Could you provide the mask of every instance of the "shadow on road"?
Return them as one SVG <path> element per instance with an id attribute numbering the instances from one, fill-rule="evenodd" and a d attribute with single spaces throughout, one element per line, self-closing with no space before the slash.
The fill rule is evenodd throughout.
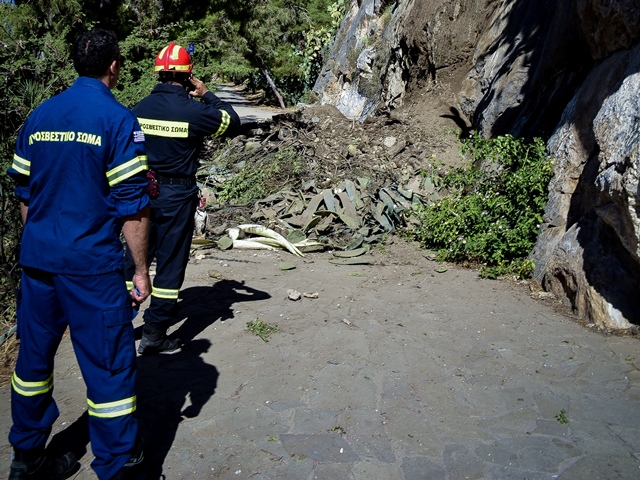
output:
<path id="1" fill-rule="evenodd" d="M 202 357 L 211 347 L 211 342 L 206 339 L 198 339 L 190 342 L 173 355 L 138 356 L 137 391 L 137 415 L 140 420 L 140 431 L 143 439 L 144 461 L 141 466 L 136 467 L 136 478 L 148 480 L 163 478 L 163 464 L 176 436 L 178 427 L 185 418 L 194 418 L 198 416 L 202 408 L 215 392 L 219 374 L 216 367 L 205 362 Z M 80 460 L 87 454 L 89 441 L 88 415 L 86 411 L 72 424 L 63 431 L 53 436 L 47 448 L 48 453 L 54 456 L 58 456 L 70 451 Z"/>
<path id="2" fill-rule="evenodd" d="M 54 435 L 51 439 L 47 447 L 47 451 L 50 456 L 54 458 L 64 455 L 68 452 L 72 452 L 77 459 L 82 459 L 87 453 L 87 447 L 90 441 L 89 437 L 88 412 L 85 411 L 77 420 L 62 431 Z"/>
<path id="3" fill-rule="evenodd" d="M 194 418 L 198 416 L 202 408 L 215 392 L 219 374 L 216 367 L 205 362 L 202 357 L 211 347 L 211 342 L 206 339 L 196 339 L 184 346 L 181 351 L 171 355 L 143 356 L 138 358 L 138 415 L 141 420 L 141 428 L 145 454 L 144 467 L 144 478 L 155 479 L 161 478 L 164 461 L 173 443 L 180 423 L 186 418 Z"/>
<path id="4" fill-rule="evenodd" d="M 216 321 L 234 318 L 232 305 L 243 302 L 265 300 L 271 297 L 267 292 L 255 289 L 235 280 L 221 280 L 213 285 L 187 288 L 180 293 L 179 312 L 184 321 L 172 335 L 184 340 L 185 344 L 181 350 L 171 355 L 138 356 L 137 389 L 137 414 L 141 421 L 141 430 L 144 441 L 145 460 L 143 465 L 144 473 L 140 472 L 140 478 L 157 479 L 162 478 L 162 466 L 175 438 L 178 427 L 184 418 L 193 418 L 198 416 L 202 408 L 214 393 L 219 375 L 217 368 L 206 363 L 202 357 L 212 345 L 209 339 L 194 339 L 197 335 Z M 70 451 L 80 460 L 87 454 L 89 442 L 88 414 L 86 412 L 63 431 L 53 436 L 47 449 L 50 453 L 60 455 Z"/>
<path id="5" fill-rule="evenodd" d="M 186 319 L 182 324 L 171 336 L 179 338 L 186 342 L 193 339 L 206 328 L 217 320 L 225 320 L 233 318 L 233 305 L 237 303 L 270 299 L 271 295 L 266 292 L 248 287 L 242 282 L 234 280 L 222 280 L 211 286 L 203 286 L 191 287 L 181 291 L 179 307 L 180 316 Z"/>

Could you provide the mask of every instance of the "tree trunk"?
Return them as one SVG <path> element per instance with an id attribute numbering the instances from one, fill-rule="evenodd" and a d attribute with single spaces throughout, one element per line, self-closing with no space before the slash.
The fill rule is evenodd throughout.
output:
<path id="1" fill-rule="evenodd" d="M 262 66 L 261 71 L 262 75 L 264 76 L 266 81 L 273 91 L 279 103 L 281 108 L 284 109 L 286 108 L 282 95 L 279 92 L 275 84 L 271 78 L 266 68 Z"/>

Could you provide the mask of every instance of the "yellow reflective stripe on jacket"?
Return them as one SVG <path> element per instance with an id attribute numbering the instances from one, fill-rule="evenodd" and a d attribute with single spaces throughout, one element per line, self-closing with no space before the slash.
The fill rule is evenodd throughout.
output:
<path id="1" fill-rule="evenodd" d="M 159 120 L 144 118 L 138 118 L 138 121 L 145 135 L 158 136 L 172 138 L 187 138 L 189 134 L 189 123 L 187 122 Z"/>
<path id="2" fill-rule="evenodd" d="M 136 396 L 134 396 L 129 398 L 113 402 L 99 404 L 95 403 L 88 399 L 87 398 L 88 410 L 88 415 L 101 418 L 115 418 L 133 413 L 136 409 Z"/>
<path id="3" fill-rule="evenodd" d="M 154 286 L 151 295 L 158 298 L 167 299 L 178 299 L 179 295 L 179 289 L 169 289 L 159 288 Z"/>
<path id="4" fill-rule="evenodd" d="M 22 174 L 28 176 L 30 175 L 31 162 L 15 154 L 14 154 L 12 166 L 13 169 Z"/>
<path id="5" fill-rule="evenodd" d="M 52 390 L 53 388 L 53 373 L 45 381 L 32 382 L 28 382 L 20 379 L 14 371 L 11 381 L 13 389 L 17 394 L 29 397 L 44 394 Z"/>
<path id="6" fill-rule="evenodd" d="M 107 172 L 107 177 L 110 187 L 130 177 L 143 170 L 148 170 L 147 159 L 147 155 L 141 155 Z"/>
<path id="7" fill-rule="evenodd" d="M 231 118 L 228 112 L 221 110 L 222 115 L 221 124 L 218 130 L 214 135 L 216 137 L 220 136 L 225 133 L 229 126 L 231 121 Z"/>

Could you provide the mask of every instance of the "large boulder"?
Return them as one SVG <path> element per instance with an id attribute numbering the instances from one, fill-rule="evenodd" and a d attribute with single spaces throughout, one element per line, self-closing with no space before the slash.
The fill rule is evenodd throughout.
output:
<path id="1" fill-rule="evenodd" d="M 638 174 L 640 155 L 640 46 L 630 50 L 620 51 L 604 60 L 592 71 L 567 108 L 556 131 L 548 142 L 548 148 L 555 161 L 555 174 L 550 184 L 550 193 L 542 231 L 532 255 L 536 263 L 535 275 L 546 289 L 564 298 L 578 315 L 604 328 L 627 328 L 634 324 L 640 324 L 640 246 L 640 221 L 638 217 L 640 184 Z"/>
<path id="2" fill-rule="evenodd" d="M 478 43 L 474 65 L 460 95 L 462 108 L 473 120 L 473 124 L 487 135 L 506 133 L 527 136 L 551 134 L 547 148 L 554 159 L 555 171 L 549 190 L 549 200 L 540 236 L 532 254 L 536 267 L 534 275 L 545 288 L 560 297 L 581 317 L 605 329 L 628 328 L 640 322 L 639 270 L 640 266 L 638 203 L 638 148 L 640 124 L 640 61 L 638 42 L 640 35 L 640 11 L 635 1 L 566 0 L 553 2 L 505 2 Z"/>

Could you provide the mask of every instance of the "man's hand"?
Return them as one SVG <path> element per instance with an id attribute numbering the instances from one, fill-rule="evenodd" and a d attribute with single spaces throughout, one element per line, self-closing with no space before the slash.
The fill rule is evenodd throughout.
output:
<path id="1" fill-rule="evenodd" d="M 28 213 L 29 205 L 24 200 L 20 200 L 19 204 L 20 206 L 20 212 L 23 226 L 26 222 L 26 218 Z"/>
<path id="2" fill-rule="evenodd" d="M 124 219 L 122 230 L 126 241 L 128 250 L 135 266 L 135 272 L 132 280 L 134 287 L 130 292 L 134 308 L 144 301 L 151 294 L 151 281 L 149 275 L 147 259 L 149 231 L 149 219 L 150 211 L 148 206 L 139 212 Z"/>
<path id="3" fill-rule="evenodd" d="M 133 279 L 134 288 L 130 291 L 130 295 L 133 301 L 133 307 L 136 307 L 143 303 L 150 294 L 151 292 L 151 281 L 148 273 L 144 274 L 135 273 Z"/>
<path id="4" fill-rule="evenodd" d="M 209 91 L 205 84 L 194 76 L 192 75 L 189 79 L 190 83 L 194 86 L 194 90 L 190 91 L 189 94 L 194 97 L 198 97 L 199 98 L 203 96 Z"/>

